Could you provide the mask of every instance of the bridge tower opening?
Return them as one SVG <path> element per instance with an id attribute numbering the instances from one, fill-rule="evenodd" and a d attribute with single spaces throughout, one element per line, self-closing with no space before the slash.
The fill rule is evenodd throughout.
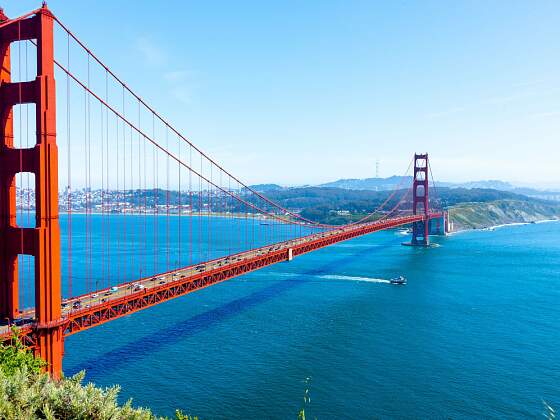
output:
<path id="1" fill-rule="evenodd" d="M 18 304 L 18 255 L 25 254 L 34 256 L 35 322 L 35 353 L 47 362 L 47 369 L 54 378 L 59 377 L 62 368 L 63 340 L 61 305 L 60 234 L 58 207 L 58 151 L 56 141 L 56 96 L 54 72 L 53 14 L 44 6 L 28 18 L 10 20 L 0 11 L 0 219 L 0 318 L 12 321 L 20 315 Z M 10 43 L 33 40 L 37 46 L 37 74 L 34 80 L 11 82 Z M 35 179 L 35 227 L 19 227 L 16 218 L 16 194 L 15 177 L 22 172 L 34 173 Z M 13 111 L 14 105 L 35 104 L 36 114 L 36 144 L 30 148 L 14 148 Z"/>
<path id="2" fill-rule="evenodd" d="M 428 153 L 423 154 L 415 154 L 414 159 L 413 195 L 413 215 L 423 214 L 424 218 L 422 221 L 414 222 L 412 236 L 411 245 L 416 246 L 429 246 L 430 223 L 429 218 L 429 162 Z"/>

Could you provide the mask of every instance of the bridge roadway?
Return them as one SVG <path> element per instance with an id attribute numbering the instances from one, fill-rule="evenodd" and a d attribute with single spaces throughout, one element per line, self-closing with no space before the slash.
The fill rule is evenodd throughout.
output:
<path id="1" fill-rule="evenodd" d="M 34 332 L 39 328 L 63 327 L 64 337 L 163 302 L 244 274 L 336 243 L 381 230 L 398 227 L 423 220 L 423 215 L 410 215 L 362 224 L 346 226 L 336 229 L 316 233 L 303 237 L 273 244 L 149 277 L 121 284 L 115 289 L 110 288 L 64 300 L 62 306 L 62 319 L 56 323 L 41 326 L 33 320 L 34 310 L 23 312 L 19 325 L 20 334 L 28 345 L 34 346 Z M 0 342 L 8 339 L 11 333 L 7 324 L 0 327 Z M 440 213 L 433 213 L 428 218 L 442 217 Z"/>

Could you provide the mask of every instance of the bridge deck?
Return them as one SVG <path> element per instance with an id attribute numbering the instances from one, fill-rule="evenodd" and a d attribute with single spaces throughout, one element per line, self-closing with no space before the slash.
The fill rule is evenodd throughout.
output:
<path id="1" fill-rule="evenodd" d="M 273 264 L 289 260 L 290 248 L 293 257 L 325 247 L 329 245 L 381 230 L 392 228 L 423 220 L 423 215 L 411 215 L 358 225 L 347 226 L 332 230 L 313 234 L 300 238 L 274 244 L 157 275 L 133 281 L 119 285 L 116 291 L 106 289 L 90 294 L 75 297 L 63 301 L 62 318 L 58 323 L 51 325 L 37 325 L 32 317 L 32 312 L 24 313 L 22 317 L 28 319 L 19 326 L 21 334 L 29 345 L 34 345 L 33 332 L 38 328 L 48 328 L 62 325 L 65 336 L 102 324 L 163 302 Z M 0 328 L 0 341 L 8 339 L 11 334 L 7 325 Z M 429 217 L 439 217 L 439 214 L 433 214 Z"/>

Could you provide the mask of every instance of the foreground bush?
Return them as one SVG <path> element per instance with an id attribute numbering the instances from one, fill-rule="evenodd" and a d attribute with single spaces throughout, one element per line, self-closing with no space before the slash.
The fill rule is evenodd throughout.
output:
<path id="1" fill-rule="evenodd" d="M 64 378 L 59 381 L 52 381 L 47 374 L 41 372 L 44 364 L 23 346 L 17 338 L 9 345 L 0 345 L 0 418 L 8 420 L 33 419 L 97 419 L 102 420 L 109 419 L 113 420 L 128 419 L 156 419 L 149 409 L 133 408 L 130 401 L 123 405 L 118 404 L 117 397 L 120 390 L 118 386 L 107 388 L 99 388 L 90 383 L 84 385 L 83 381 L 85 373 L 81 372 L 70 378 Z M 177 411 L 176 418 L 182 420 L 195 420 Z"/>

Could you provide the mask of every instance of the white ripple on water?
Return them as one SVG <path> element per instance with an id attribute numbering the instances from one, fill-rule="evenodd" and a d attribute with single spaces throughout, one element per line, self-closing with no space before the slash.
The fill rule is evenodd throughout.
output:
<path id="1" fill-rule="evenodd" d="M 540 220 L 535 222 L 536 224 L 547 223 L 555 223 L 560 222 L 560 219 L 547 219 L 543 220 Z"/>
<path id="2" fill-rule="evenodd" d="M 252 278 L 259 277 L 263 277 L 270 280 L 274 280 L 280 278 L 291 278 L 302 275 L 301 273 L 293 272 L 272 272 L 274 273 L 269 272 L 256 271 L 246 275 L 250 277 L 242 276 L 237 280 L 243 282 L 252 281 Z"/>
<path id="3" fill-rule="evenodd" d="M 339 243 L 329 246 L 332 248 L 371 248 L 380 245 L 364 243 L 360 244 L 344 243 Z"/>
<path id="4" fill-rule="evenodd" d="M 390 282 L 389 280 L 385 279 L 376 278 L 362 277 L 355 276 L 335 275 L 320 275 L 319 278 L 331 280 L 357 281 L 373 283 L 382 283 L 389 284 Z"/>
<path id="5" fill-rule="evenodd" d="M 327 280 L 357 281 L 361 282 L 378 283 L 388 284 L 391 282 L 386 279 L 365 277 L 357 276 L 351 276 L 330 274 L 322 275 L 311 275 L 304 273 L 277 272 L 276 273 L 255 272 L 250 274 L 254 276 L 260 277 L 275 278 L 287 278 L 299 276 L 307 276 Z"/>

